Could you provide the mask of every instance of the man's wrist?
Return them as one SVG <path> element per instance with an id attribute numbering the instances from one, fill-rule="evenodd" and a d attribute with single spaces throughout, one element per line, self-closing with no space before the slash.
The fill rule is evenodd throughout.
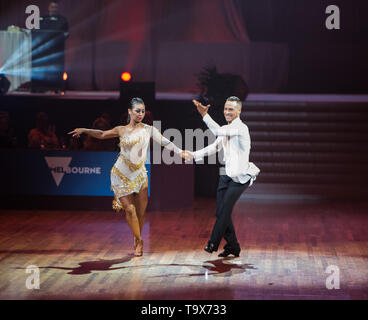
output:
<path id="1" fill-rule="evenodd" d="M 205 119 L 209 119 L 207 118 L 211 116 L 208 115 L 208 112 L 206 112 L 203 116 L 203 121 L 207 122 L 205 121 L 208 121 Z"/>

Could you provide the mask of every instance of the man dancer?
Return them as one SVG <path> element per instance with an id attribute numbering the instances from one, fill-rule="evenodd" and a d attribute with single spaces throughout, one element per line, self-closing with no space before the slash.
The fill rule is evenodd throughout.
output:
<path id="1" fill-rule="evenodd" d="M 204 106 L 199 102 L 193 99 L 193 102 L 202 116 L 204 121 L 211 131 L 217 138 L 214 143 L 201 150 L 191 153 L 195 161 L 199 161 L 206 155 L 212 155 L 224 147 L 225 173 L 220 175 L 217 193 L 216 221 L 212 233 L 205 250 L 210 253 L 217 251 L 222 237 L 226 242 L 223 252 L 219 254 L 219 257 L 226 257 L 231 254 L 238 257 L 241 249 L 236 237 L 234 226 L 232 222 L 231 216 L 234 205 L 246 188 L 252 185 L 260 171 L 254 164 L 249 162 L 249 156 L 251 144 L 248 127 L 242 122 L 240 118 L 242 103 L 240 99 L 234 96 L 227 99 L 224 106 L 224 115 L 228 124 L 221 127 L 208 115 L 208 110 L 210 105 Z"/>

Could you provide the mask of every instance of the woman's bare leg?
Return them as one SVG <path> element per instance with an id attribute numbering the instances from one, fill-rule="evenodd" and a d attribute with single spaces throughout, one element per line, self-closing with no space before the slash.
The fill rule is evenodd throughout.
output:
<path id="1" fill-rule="evenodd" d="M 146 217 L 146 210 L 148 202 L 148 177 L 146 181 L 144 184 L 143 184 L 139 192 L 139 193 L 134 195 L 134 201 L 136 208 L 137 215 L 139 222 L 140 228 L 140 232 L 142 232 Z"/>
<path id="2" fill-rule="evenodd" d="M 134 198 L 133 194 L 130 194 L 119 199 L 123 209 L 125 211 L 126 215 L 126 219 L 129 226 L 132 231 L 135 238 L 139 240 L 141 240 L 141 236 L 139 220 L 138 219 L 136 209 L 134 202 Z"/>
<path id="3" fill-rule="evenodd" d="M 146 217 L 145 212 L 147 207 L 148 199 L 148 178 L 145 183 L 142 186 L 139 192 L 139 193 L 134 195 L 134 201 L 136 208 L 137 217 L 139 222 L 139 225 L 140 233 L 142 233 L 143 225 L 144 227 L 145 217 Z M 140 240 L 136 238 L 134 240 L 136 252 L 135 254 L 141 256 L 139 255 L 143 255 L 143 239 Z"/>

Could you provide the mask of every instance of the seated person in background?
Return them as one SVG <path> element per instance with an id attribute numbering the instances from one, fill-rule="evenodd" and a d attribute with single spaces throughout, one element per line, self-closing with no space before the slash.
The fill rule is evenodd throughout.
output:
<path id="1" fill-rule="evenodd" d="M 94 138 L 88 135 L 84 141 L 84 148 L 82 149 L 89 151 L 114 151 L 118 150 L 117 148 L 118 144 L 118 140 L 116 139 L 111 139 L 103 140 Z M 94 129 L 102 130 L 104 131 L 108 130 L 112 128 L 110 124 L 106 118 L 101 116 L 94 121 L 92 127 Z"/>
<path id="2" fill-rule="evenodd" d="M 68 150 L 73 151 L 78 151 L 82 149 L 83 149 L 83 144 L 81 139 L 70 138 L 68 148 Z"/>
<path id="3" fill-rule="evenodd" d="M 109 113 L 107 112 L 102 112 L 99 118 L 102 118 L 107 121 L 108 125 L 112 128 L 111 123 L 111 117 Z"/>
<path id="4" fill-rule="evenodd" d="M 14 130 L 13 129 L 9 127 L 9 116 L 8 112 L 2 111 L 0 111 L 0 148 L 11 148 L 16 146 L 16 138 L 14 134 Z"/>
<path id="5" fill-rule="evenodd" d="M 46 150 L 55 149 L 59 149 L 59 141 L 55 133 L 55 125 L 49 125 L 48 116 L 43 112 L 39 112 L 36 116 L 36 128 L 31 129 L 28 135 L 28 147 L 36 149 L 48 149 Z"/>

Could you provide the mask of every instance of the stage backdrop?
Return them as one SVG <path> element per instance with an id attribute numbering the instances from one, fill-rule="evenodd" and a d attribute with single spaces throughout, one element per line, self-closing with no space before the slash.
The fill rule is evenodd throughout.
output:
<path id="1" fill-rule="evenodd" d="M 60 13 L 68 19 L 70 35 L 66 42 L 66 70 L 69 74 L 69 88 L 76 90 L 118 90 L 120 73 L 124 71 L 131 71 L 134 81 L 156 81 L 156 90 L 160 92 L 190 92 L 197 91 L 195 74 L 210 64 L 216 65 L 219 72 L 227 72 L 241 75 L 248 84 L 252 92 L 264 92 L 277 91 L 284 87 L 287 80 L 287 67 L 288 51 L 286 45 L 265 42 L 260 46 L 253 46 L 249 39 L 242 7 L 242 0 L 105 0 L 85 0 L 81 1 L 65 0 L 60 2 Z M 26 18 L 25 9 L 29 2 L 25 0 L 15 0 L 11 2 L 0 1 L 0 29 L 12 24 L 23 26 Z M 36 2 L 43 14 L 47 13 L 48 0 L 41 0 Z M 197 45 L 200 45 L 201 55 L 196 57 Z"/>

